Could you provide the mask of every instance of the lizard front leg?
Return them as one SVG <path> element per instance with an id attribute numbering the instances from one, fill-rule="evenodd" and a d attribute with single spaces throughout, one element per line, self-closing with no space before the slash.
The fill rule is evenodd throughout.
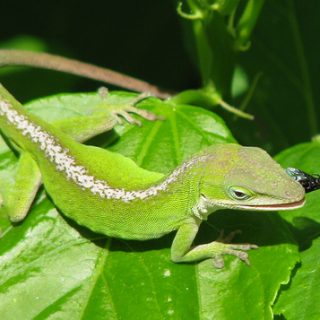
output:
<path id="1" fill-rule="evenodd" d="M 140 109 L 135 106 L 136 103 L 147 97 L 146 95 L 142 94 L 136 97 L 130 97 L 120 99 L 116 96 L 108 93 L 107 89 L 103 87 L 99 89 L 100 102 L 94 106 L 90 114 L 82 115 L 52 122 L 52 124 L 74 139 L 79 142 L 84 142 L 97 135 L 111 130 L 119 123 L 125 121 L 131 124 L 141 125 L 141 122 L 129 114 L 131 113 L 136 114 L 145 119 L 152 121 L 162 118 L 146 110 Z"/>
<path id="2" fill-rule="evenodd" d="M 249 263 L 247 251 L 251 249 L 257 248 L 257 246 L 249 244 L 231 244 L 214 241 L 210 243 L 191 247 L 200 226 L 201 220 L 197 218 L 192 218 L 179 227 L 171 248 L 171 259 L 175 262 L 189 262 L 210 259 L 214 259 L 214 265 L 218 268 L 223 267 L 223 261 L 222 256 L 226 254 L 235 256 L 249 265 Z"/>

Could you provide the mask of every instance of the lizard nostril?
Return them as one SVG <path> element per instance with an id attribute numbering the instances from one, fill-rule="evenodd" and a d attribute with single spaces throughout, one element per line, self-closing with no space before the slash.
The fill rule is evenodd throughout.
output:
<path id="1" fill-rule="evenodd" d="M 291 196 L 291 192 L 289 191 L 285 191 L 285 195 L 286 197 L 290 197 Z"/>

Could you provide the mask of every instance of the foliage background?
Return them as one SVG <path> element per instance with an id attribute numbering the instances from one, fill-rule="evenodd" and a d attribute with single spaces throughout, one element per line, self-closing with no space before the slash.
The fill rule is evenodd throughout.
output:
<path id="1" fill-rule="evenodd" d="M 175 14 L 176 3 L 172 1 L 91 1 L 87 3 L 75 1 L 38 1 L 1 3 L 0 42 L 1 47 L 16 47 L 56 53 L 101 65 L 134 76 L 175 91 L 201 86 L 201 82 L 192 51 L 188 49 L 188 37 L 185 31 L 185 23 Z M 252 44 L 249 50 L 239 54 L 236 60 L 241 75 L 236 83 L 233 97 L 227 97 L 233 104 L 240 105 L 245 93 L 257 75 L 261 75 L 247 110 L 257 118 L 254 122 L 238 119 L 216 107 L 215 111 L 224 118 L 236 139 L 243 144 L 261 146 L 274 155 L 301 142 L 307 142 L 318 133 L 319 119 L 319 93 L 318 86 L 320 74 L 319 45 L 318 36 L 320 29 L 319 11 L 320 5 L 318 1 L 269 0 L 265 4 L 252 37 Z M 305 211 L 295 213 L 260 217 L 255 215 L 249 218 L 244 214 L 241 221 L 249 231 L 253 228 L 262 233 L 260 241 L 267 255 L 261 263 L 266 263 L 278 256 L 270 265 L 270 275 L 263 275 L 261 270 L 241 268 L 231 273 L 234 278 L 227 277 L 225 273 L 210 271 L 204 263 L 194 272 L 194 266 L 179 266 L 180 270 L 174 283 L 183 283 L 188 276 L 192 278 L 190 292 L 181 303 L 181 310 L 187 303 L 189 315 L 210 320 L 218 305 L 232 313 L 216 313 L 216 319 L 239 319 L 241 314 L 251 318 L 269 319 L 276 313 L 280 319 L 318 319 L 320 314 L 317 304 L 319 271 L 317 264 L 319 253 L 317 240 L 311 241 L 319 235 L 318 200 L 315 192 L 307 199 L 310 204 Z M 82 91 L 95 91 L 99 84 L 91 81 L 53 72 L 27 69 L 11 70 L 0 70 L 1 80 L 20 101 L 59 92 Z M 288 150 L 277 158 L 286 166 L 293 165 L 310 172 L 320 172 L 318 163 L 319 147 L 317 141 Z M 130 263 L 134 261 L 125 255 L 118 260 L 117 254 L 122 255 L 116 244 L 111 261 L 106 268 L 110 277 L 107 282 L 112 286 L 121 288 L 110 275 L 120 268 L 119 261 Z M 226 218 L 216 217 L 213 223 L 222 228 L 230 219 L 230 225 L 234 225 L 233 213 L 226 213 Z M 273 277 L 274 288 L 266 288 L 262 276 Z M 272 249 L 273 244 L 288 244 L 275 253 Z M 168 249 L 171 241 L 167 239 L 160 245 Z M 41 314 L 38 318 L 45 318 L 50 312 L 50 308 Z M 302 262 L 298 263 L 298 250 L 302 250 Z M 161 251 L 163 261 L 167 259 L 168 251 Z M 236 306 L 231 309 L 228 303 L 232 299 Z M 253 299 L 264 295 L 268 297 L 260 301 Z M 233 292 L 241 292 L 237 302 Z M 253 256 L 253 263 L 259 264 L 257 256 Z M 99 294 L 95 294 L 92 299 L 97 303 Z M 290 282 L 279 291 L 280 284 Z M 177 287 L 176 295 L 182 295 L 182 291 Z M 277 275 L 277 270 L 285 270 L 285 273 Z M 248 290 L 252 286 L 257 287 L 256 291 Z M 122 292 L 116 292 L 115 296 L 121 297 Z M 148 262 L 154 261 L 151 253 Z M 190 301 L 198 301 L 191 307 Z M 285 266 L 279 265 L 285 259 Z M 252 240 L 242 236 L 246 241 Z M 83 318 L 90 317 L 84 313 Z M 161 312 L 153 314 L 161 316 Z"/>
<path id="2" fill-rule="evenodd" d="M 15 45 L 57 53 L 113 69 L 178 92 L 184 89 L 200 87 L 200 80 L 195 63 L 195 58 L 188 54 L 188 39 L 183 31 L 181 20 L 176 13 L 176 2 L 170 0 L 153 2 L 147 1 L 92 1 L 88 3 L 75 1 L 49 1 L 43 2 L 26 2 L 14 1 L 0 4 L 1 12 L 5 12 L 0 22 L 1 30 L 0 38 L 2 46 L 11 46 Z M 242 68 L 245 74 L 245 81 L 249 86 L 257 74 L 263 73 L 249 105 L 249 111 L 256 115 L 257 121 L 249 125 L 244 121 L 232 129 L 238 132 L 237 137 L 242 143 L 263 145 L 273 152 L 278 151 L 295 143 L 307 140 L 318 131 L 319 114 L 315 107 L 319 99 L 317 85 L 319 78 L 319 43 L 317 39 L 317 32 L 320 28 L 320 23 L 317 17 L 320 4 L 316 1 L 299 1 L 285 0 L 280 2 L 272 0 L 265 4 L 252 37 L 251 49 L 238 55 L 237 62 Z M 22 99 L 28 99 L 32 97 L 71 90 L 95 90 L 98 83 L 65 75 L 33 70 L 17 77 L 11 76 L 6 81 L 14 91 Z M 20 40 L 16 37 L 34 36 L 36 41 Z M 27 81 L 31 76 L 33 81 Z M 41 81 L 44 76 L 47 81 Z"/>

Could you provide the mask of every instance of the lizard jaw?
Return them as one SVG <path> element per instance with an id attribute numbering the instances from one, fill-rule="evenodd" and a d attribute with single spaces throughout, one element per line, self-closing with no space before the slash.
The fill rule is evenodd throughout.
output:
<path id="1" fill-rule="evenodd" d="M 202 206 L 207 207 L 215 208 L 216 211 L 218 208 L 233 209 L 245 210 L 256 211 L 279 211 L 297 209 L 303 207 L 305 203 L 305 199 L 303 198 L 299 200 L 293 202 L 278 204 L 274 204 L 258 205 L 260 204 L 251 205 L 247 204 L 247 205 L 236 204 L 224 203 L 219 202 L 211 201 L 208 199 L 203 194 L 201 195 L 202 201 L 201 199 Z"/>
<path id="2" fill-rule="evenodd" d="M 301 199 L 301 200 L 289 203 L 280 204 L 260 205 L 243 205 L 237 206 L 237 208 L 245 210 L 250 210 L 267 211 L 271 211 L 290 210 L 295 209 L 303 207 L 305 203 L 305 199 Z"/>

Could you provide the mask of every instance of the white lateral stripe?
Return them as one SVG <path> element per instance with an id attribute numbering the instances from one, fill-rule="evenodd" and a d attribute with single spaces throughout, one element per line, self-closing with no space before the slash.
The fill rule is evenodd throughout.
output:
<path id="1" fill-rule="evenodd" d="M 23 136 L 27 136 L 32 142 L 36 143 L 43 152 L 48 160 L 55 165 L 57 170 L 64 173 L 68 180 L 75 182 L 80 188 L 89 190 L 94 194 L 107 199 L 116 199 L 128 202 L 137 199 L 145 199 L 157 195 L 158 192 L 167 190 L 168 185 L 176 181 L 179 175 L 183 173 L 188 168 L 199 162 L 205 161 L 209 155 L 203 155 L 189 160 L 185 162 L 168 176 L 167 179 L 156 185 L 144 190 L 134 190 L 130 191 L 122 189 L 113 188 L 108 185 L 106 181 L 100 180 L 89 174 L 86 168 L 76 164 L 75 158 L 69 154 L 69 150 L 61 146 L 55 137 L 46 132 L 39 125 L 32 123 L 26 116 L 19 114 L 7 101 L 0 101 L 0 116 L 4 117 L 16 128 L 20 131 Z"/>

